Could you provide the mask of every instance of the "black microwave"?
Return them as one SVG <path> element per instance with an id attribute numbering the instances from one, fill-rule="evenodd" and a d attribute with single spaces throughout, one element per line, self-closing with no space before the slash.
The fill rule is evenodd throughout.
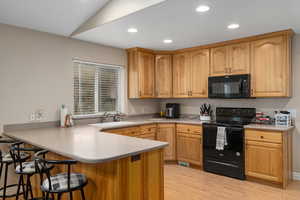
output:
<path id="1" fill-rule="evenodd" d="M 250 84 L 251 80 L 250 78 L 250 74 L 245 74 L 241 75 L 233 75 L 227 76 L 209 77 L 208 80 L 208 97 L 211 98 L 234 99 L 243 98 L 250 98 L 251 96 L 251 89 Z"/>

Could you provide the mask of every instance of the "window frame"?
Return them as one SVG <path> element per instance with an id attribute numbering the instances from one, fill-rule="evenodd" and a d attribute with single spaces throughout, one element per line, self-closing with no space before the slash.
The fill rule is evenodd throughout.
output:
<path id="1" fill-rule="evenodd" d="M 94 65 L 100 67 L 102 66 L 116 69 L 120 70 L 120 83 L 119 90 L 120 88 L 119 101 L 118 99 L 119 103 L 120 110 L 117 110 L 123 113 L 125 109 L 125 71 L 124 66 L 112 64 L 101 63 L 97 63 L 88 61 L 84 61 L 79 59 L 73 59 L 72 62 L 73 75 L 72 79 L 73 83 L 73 108 L 72 107 L 73 113 L 75 113 L 75 105 L 74 96 L 75 96 L 74 91 L 74 64 L 76 63 L 81 64 L 85 64 Z M 98 112 L 99 113 L 89 114 L 79 114 L 75 115 L 75 114 L 73 116 L 74 119 L 96 118 L 102 116 L 105 112 Z M 117 112 L 118 111 L 114 111 L 112 112 L 107 112 L 105 113 L 114 114 Z M 98 106 L 100 105 L 95 105 Z"/>

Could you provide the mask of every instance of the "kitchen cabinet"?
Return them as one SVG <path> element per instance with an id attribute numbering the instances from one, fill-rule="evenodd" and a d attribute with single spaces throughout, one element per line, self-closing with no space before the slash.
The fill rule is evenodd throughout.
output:
<path id="1" fill-rule="evenodd" d="M 233 75 L 240 74 L 249 74 L 250 72 L 250 43 L 248 42 L 244 43 L 242 43 L 231 45 L 228 46 L 228 66 L 229 74 Z"/>
<path id="2" fill-rule="evenodd" d="M 177 150 L 177 160 L 187 162 L 198 166 L 202 166 L 202 127 L 193 125 L 177 124 L 176 134 Z"/>
<path id="3" fill-rule="evenodd" d="M 291 94 L 291 37 L 289 36 L 277 36 L 275 37 L 258 40 L 251 43 L 251 61 L 252 65 L 251 69 L 252 81 L 252 97 L 289 97 Z"/>
<path id="4" fill-rule="evenodd" d="M 176 160 L 176 139 L 175 124 L 158 124 L 157 127 L 157 135 L 156 139 L 159 141 L 168 142 L 169 144 L 164 150 L 164 159 L 170 161 Z"/>
<path id="5" fill-rule="evenodd" d="M 139 137 L 140 135 L 140 127 L 130 127 L 128 128 L 122 128 L 114 129 L 104 130 L 104 132 L 112 133 L 122 135 L 135 137 Z"/>
<path id="6" fill-rule="evenodd" d="M 263 142 L 247 141 L 246 146 L 246 175 L 259 178 L 270 181 L 277 182 L 282 182 L 282 149 L 281 151 L 282 145 L 280 144 Z"/>
<path id="7" fill-rule="evenodd" d="M 156 92 L 156 97 L 161 98 L 167 98 L 172 97 L 172 71 L 173 73 L 172 66 L 172 56 L 170 55 L 156 55 L 155 60 L 155 75 L 156 83 L 155 87 L 156 89 L 155 94 Z"/>
<path id="8" fill-rule="evenodd" d="M 228 56 L 228 50 L 227 46 L 223 46 L 221 47 L 212 48 L 211 51 L 211 57 L 210 72 L 210 76 L 221 76 L 225 75 L 229 72 L 228 69 L 228 60 L 227 62 Z"/>
<path id="9" fill-rule="evenodd" d="M 156 136 L 157 128 L 156 124 L 152 124 L 150 125 L 146 125 L 140 126 L 140 133 L 139 137 L 141 138 L 153 140 L 156 140 Z"/>
<path id="10" fill-rule="evenodd" d="M 200 50 L 188 53 L 174 55 L 173 64 L 174 62 L 173 71 L 174 69 L 173 82 L 174 80 L 173 96 L 181 98 L 184 97 L 190 97 L 199 98 L 208 96 L 208 86 L 209 64 L 209 52 L 208 48 L 203 50 Z"/>
<path id="11" fill-rule="evenodd" d="M 155 57 L 153 53 L 140 50 L 136 49 L 130 49 L 132 50 L 128 50 L 128 97 L 131 98 L 151 98 L 155 97 L 154 86 L 155 88 Z"/>
<path id="12" fill-rule="evenodd" d="M 211 50 L 211 56 L 210 75 L 213 76 L 235 75 L 238 74 L 249 74 L 250 72 L 250 43 L 246 42 L 247 43 L 238 43 L 236 44 L 213 48 Z"/>
<path id="13" fill-rule="evenodd" d="M 190 87 L 190 96 L 192 97 L 196 97 L 203 98 L 208 97 L 208 83 L 209 69 L 210 59 L 209 61 L 210 56 L 209 51 L 208 49 L 206 49 L 197 51 L 191 53 L 191 59 L 190 80 L 191 80 Z"/>
<path id="14" fill-rule="evenodd" d="M 281 184 L 284 189 L 288 183 L 292 180 L 292 131 L 283 132 L 279 131 L 272 131 L 249 129 L 245 129 L 245 137 L 246 143 L 245 150 L 246 154 L 245 156 L 246 168 L 245 172 L 247 177 L 255 178 L 280 184 Z"/>
<path id="15" fill-rule="evenodd" d="M 128 98 L 208 98 L 208 76 L 220 76 L 246 74 L 251 74 L 251 93 L 252 97 L 290 97 L 292 93 L 291 41 L 293 34 L 293 30 L 285 30 L 272 33 L 258 35 L 240 39 L 184 49 L 172 51 L 157 51 L 148 49 L 136 48 L 128 49 Z"/>
<path id="16" fill-rule="evenodd" d="M 188 53 L 183 53 L 181 54 L 177 54 L 173 56 L 173 97 L 177 97 L 180 98 L 185 97 L 189 97 L 190 85 L 190 54 Z"/>

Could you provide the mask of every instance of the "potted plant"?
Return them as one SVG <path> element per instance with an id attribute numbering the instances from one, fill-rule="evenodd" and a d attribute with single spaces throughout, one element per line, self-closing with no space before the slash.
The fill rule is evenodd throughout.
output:
<path id="1" fill-rule="evenodd" d="M 202 105 L 201 104 L 200 111 L 200 120 L 203 121 L 210 121 L 211 119 L 212 114 L 213 112 L 210 104 L 206 104 L 206 103 Z"/>

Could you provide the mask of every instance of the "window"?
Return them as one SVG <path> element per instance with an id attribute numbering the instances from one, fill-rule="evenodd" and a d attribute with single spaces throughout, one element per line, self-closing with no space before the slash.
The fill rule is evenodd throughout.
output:
<path id="1" fill-rule="evenodd" d="M 74 115 L 89 115 L 101 113 L 106 112 L 110 112 L 121 111 L 121 78 L 122 68 L 118 66 L 91 63 L 79 61 L 74 61 Z"/>

